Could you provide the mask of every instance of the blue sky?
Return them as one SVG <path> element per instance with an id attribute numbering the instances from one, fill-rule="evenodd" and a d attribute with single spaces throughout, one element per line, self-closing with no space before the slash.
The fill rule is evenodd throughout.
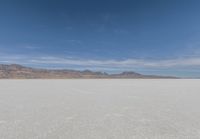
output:
<path id="1" fill-rule="evenodd" d="M 16 0 L 0 0 L 0 63 L 5 64 L 15 63 L 35 67 L 50 68 L 87 69 L 111 72 L 130 71 L 135 71 L 146 74 L 173 75 L 184 77 L 200 77 L 200 0 L 105 0 Z"/>

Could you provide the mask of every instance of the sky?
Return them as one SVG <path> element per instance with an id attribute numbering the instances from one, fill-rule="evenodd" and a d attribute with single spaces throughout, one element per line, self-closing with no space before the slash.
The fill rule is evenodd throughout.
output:
<path id="1" fill-rule="evenodd" d="M 86 69 L 98 71 L 103 71 L 111 73 L 125 71 L 133 71 L 145 74 L 170 75 L 184 77 L 200 77 L 200 0 L 105 0 L 0 0 L 0 64 L 19 64 L 32 67 L 40 68 L 71 69 L 82 70 Z"/>

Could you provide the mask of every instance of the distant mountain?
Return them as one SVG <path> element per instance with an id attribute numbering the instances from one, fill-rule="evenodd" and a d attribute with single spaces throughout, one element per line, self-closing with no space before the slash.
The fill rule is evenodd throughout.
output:
<path id="1" fill-rule="evenodd" d="M 83 79 L 100 78 L 119 78 L 124 79 L 122 78 L 129 79 L 135 79 L 139 78 L 143 79 L 148 78 L 146 79 L 161 78 L 175 78 L 177 77 L 165 76 L 148 75 L 144 75 L 134 72 L 123 72 L 119 74 L 110 74 L 103 72 L 96 72 L 88 70 L 83 71 L 69 70 L 59 70 L 41 69 L 37 69 L 23 66 L 15 64 L 8 65 L 0 64 L 0 79 L 62 79 L 79 78 Z"/>

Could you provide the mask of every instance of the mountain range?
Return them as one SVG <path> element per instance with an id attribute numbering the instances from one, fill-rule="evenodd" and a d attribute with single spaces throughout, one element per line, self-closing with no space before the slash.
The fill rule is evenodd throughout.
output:
<path id="1" fill-rule="evenodd" d="M 145 75 L 138 73 L 130 71 L 128 72 L 124 72 L 117 74 L 109 74 L 105 72 L 96 72 L 88 70 L 81 71 L 75 70 L 62 69 L 62 70 L 45 69 L 41 69 L 26 67 L 21 65 L 15 64 L 6 65 L 4 64 L 0 64 L 0 79 L 71 79 L 75 78 L 86 79 L 96 79 L 100 78 L 123 79 L 144 79 L 163 78 L 177 78 L 172 76 L 167 76 L 149 75 Z"/>

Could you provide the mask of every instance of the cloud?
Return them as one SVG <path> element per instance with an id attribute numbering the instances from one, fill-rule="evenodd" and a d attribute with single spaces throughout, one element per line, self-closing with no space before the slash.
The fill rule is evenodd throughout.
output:
<path id="1" fill-rule="evenodd" d="M 40 47 L 36 46 L 32 46 L 28 45 L 23 48 L 27 49 L 32 50 L 40 49 Z"/>
<path id="2" fill-rule="evenodd" d="M 53 57 L 52 58 L 46 57 L 41 58 L 32 60 L 32 62 L 37 63 L 46 64 L 44 63 L 53 64 L 61 64 L 72 65 L 85 66 L 104 67 L 125 67 L 123 68 L 130 67 L 128 68 L 135 67 L 154 68 L 164 68 L 179 67 L 196 66 L 200 66 L 200 58 L 193 58 L 185 59 L 185 58 L 165 60 L 152 60 L 136 59 L 118 60 L 98 60 L 80 59 L 69 59 Z"/>
<path id="3" fill-rule="evenodd" d="M 37 65 L 46 67 L 50 66 L 54 66 L 59 68 L 62 67 L 79 67 L 84 68 L 91 67 L 89 68 L 109 69 L 115 69 L 113 68 L 122 69 L 141 68 L 146 69 L 150 68 L 151 69 L 157 69 L 172 68 L 199 67 L 200 69 L 200 57 L 192 58 L 186 58 L 168 59 L 158 60 L 138 59 L 134 59 L 118 60 L 114 59 L 100 60 L 88 59 L 74 58 L 68 58 L 49 56 L 42 56 L 36 57 L 32 56 L 26 57 L 28 56 L 21 56 L 17 55 L 19 56 L 0 56 L 0 63 L 4 63 L 9 64 L 13 63 L 29 65 Z"/>
<path id="4" fill-rule="evenodd" d="M 82 44 L 82 41 L 81 40 L 71 39 L 69 40 L 67 40 L 65 41 L 71 44 Z"/>

